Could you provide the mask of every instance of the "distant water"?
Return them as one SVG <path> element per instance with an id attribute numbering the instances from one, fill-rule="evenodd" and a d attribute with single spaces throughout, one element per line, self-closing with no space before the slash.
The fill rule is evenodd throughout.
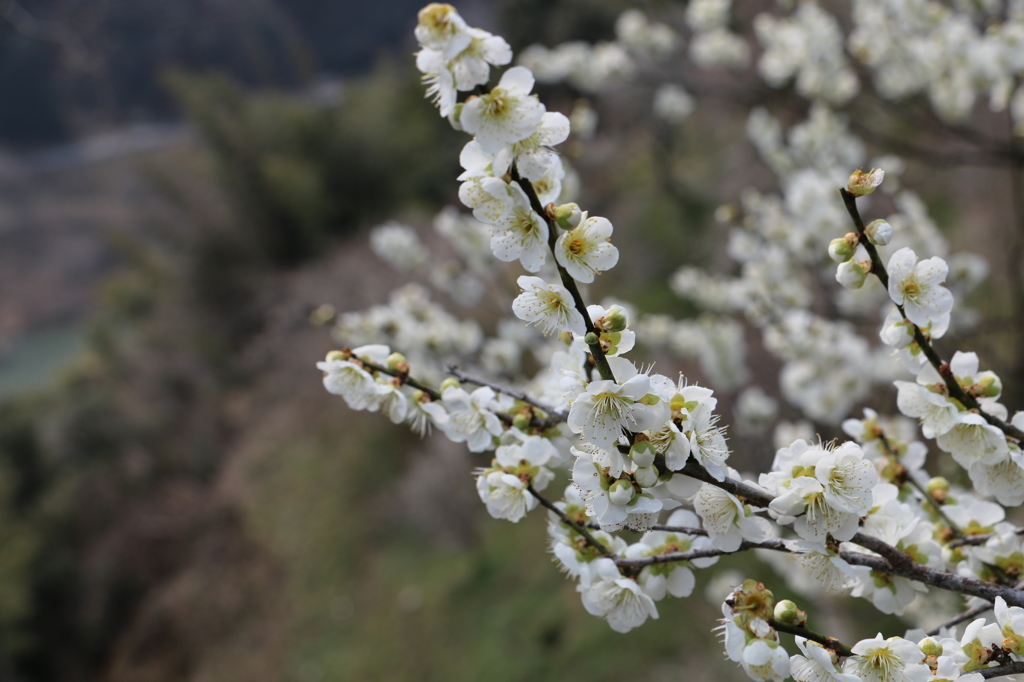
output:
<path id="1" fill-rule="evenodd" d="M 85 346 L 85 332 L 80 324 L 66 324 L 46 328 L 31 332 L 15 340 L 9 350 L 0 356 L 0 398 L 6 398 L 26 390 L 40 387 L 54 379 L 58 372 L 79 354 Z"/>

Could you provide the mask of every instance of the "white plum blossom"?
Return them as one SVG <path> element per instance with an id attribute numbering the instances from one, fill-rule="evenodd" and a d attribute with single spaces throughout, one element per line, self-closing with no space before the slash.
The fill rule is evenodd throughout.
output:
<path id="1" fill-rule="evenodd" d="M 595 276 L 615 266 L 619 257 L 618 249 L 609 241 L 614 227 L 605 217 L 588 217 L 584 214 L 578 226 L 561 234 L 556 242 L 555 251 L 556 259 L 575 280 L 587 283 L 593 282 Z"/>
<path id="2" fill-rule="evenodd" d="M 754 639 L 744 648 L 741 663 L 745 671 L 751 679 L 758 681 L 767 681 L 780 682 L 790 676 L 790 658 L 788 653 L 775 641 L 767 639 Z"/>
<path id="3" fill-rule="evenodd" d="M 470 98 L 463 106 L 460 122 L 466 132 L 474 135 L 482 150 L 488 153 L 497 153 L 505 147 L 535 134 L 545 112 L 545 108 L 536 97 L 529 94 L 534 84 L 534 78 L 530 70 L 522 66 L 516 66 L 507 70 L 494 88 L 488 93 Z"/>
<path id="4" fill-rule="evenodd" d="M 790 660 L 790 674 L 796 682 L 861 682 L 861 678 L 856 675 L 841 672 L 837 666 L 837 658 L 834 653 L 815 643 L 811 642 L 800 636 L 795 636 L 795 642 L 803 655 L 793 655 Z"/>
<path id="5" fill-rule="evenodd" d="M 584 319 L 575 306 L 573 299 L 569 291 L 559 284 L 549 284 L 539 277 L 520 276 L 517 281 L 523 292 L 513 301 L 512 310 L 518 318 L 530 324 L 538 325 L 545 334 L 568 331 L 581 336 L 586 333 Z"/>
<path id="6" fill-rule="evenodd" d="M 536 182 L 540 181 L 554 164 L 559 163 L 557 154 L 550 148 L 567 140 L 570 130 L 569 118 L 559 112 L 547 112 L 542 116 L 535 133 L 498 151 L 495 160 L 496 166 L 502 175 L 514 162 L 520 175 L 528 180 Z"/>
<path id="7" fill-rule="evenodd" d="M 455 442 L 465 442 L 471 452 L 480 452 L 491 449 L 494 445 L 493 438 L 501 435 L 503 430 L 499 419 L 494 411 L 496 394 L 490 387 L 480 387 L 470 394 L 461 388 L 451 387 L 442 392 L 442 402 L 448 414 L 447 423 L 437 425 L 444 430 L 449 439 Z"/>
<path id="8" fill-rule="evenodd" d="M 331 393 L 342 396 L 350 408 L 354 410 L 363 410 L 375 404 L 379 389 L 376 382 L 371 374 L 365 370 L 359 362 L 344 358 L 342 353 L 329 353 L 325 361 L 317 362 L 317 368 L 324 372 L 323 382 L 326 390 Z"/>
<path id="9" fill-rule="evenodd" d="M 546 221 L 532 209 L 528 197 L 517 183 L 510 183 L 506 186 L 512 197 L 512 206 L 502 217 L 493 222 L 490 242 L 493 253 L 500 261 L 509 262 L 518 259 L 528 272 L 538 272 L 547 260 L 549 228 Z"/>
<path id="10" fill-rule="evenodd" d="M 624 633 L 642 624 L 649 618 L 658 619 L 658 612 L 653 600 L 641 588 L 636 581 L 622 576 L 618 568 L 611 559 L 602 558 L 594 561 L 592 583 L 585 589 L 581 589 L 583 605 L 590 614 L 606 619 L 613 630 Z"/>
<path id="11" fill-rule="evenodd" d="M 431 3 L 418 12 L 418 23 L 415 29 L 415 35 L 419 43 L 427 48 L 441 52 L 446 60 L 454 57 L 468 46 L 472 40 L 466 22 L 450 4 Z"/>
<path id="12" fill-rule="evenodd" d="M 920 664 L 924 659 L 924 655 L 915 643 L 895 636 L 885 640 L 880 633 L 875 638 L 862 640 L 853 646 L 852 650 L 855 655 L 847 660 L 844 671 L 858 675 L 863 682 L 914 682 L 926 680 L 929 673 L 927 666 Z"/>
<path id="13" fill-rule="evenodd" d="M 558 454 L 550 441 L 538 436 L 532 436 L 521 443 L 499 446 L 491 467 L 477 472 L 477 491 L 492 517 L 517 522 L 538 504 L 537 498 L 527 490 L 531 484 L 536 491 L 543 491 L 554 477 L 553 472 L 545 466 Z"/>
<path id="14" fill-rule="evenodd" d="M 759 542 L 770 536 L 771 526 L 767 520 L 752 513 L 751 509 L 730 493 L 710 484 L 703 484 L 693 501 L 694 509 L 702 521 L 714 546 L 728 552 L 736 551 L 743 541 Z"/>
<path id="15" fill-rule="evenodd" d="M 650 375 L 637 374 L 620 385 L 612 380 L 592 381 L 574 401 L 571 407 L 567 422 L 570 429 L 586 440 L 602 448 L 613 447 L 625 430 L 636 432 L 659 428 L 668 417 L 668 407 L 663 400 L 651 394 Z"/>
<path id="16" fill-rule="evenodd" d="M 942 286 L 949 268 L 943 259 L 935 257 L 920 261 L 912 249 L 905 247 L 895 252 L 890 258 L 887 268 L 889 280 L 888 289 L 891 300 L 898 305 L 902 305 L 907 318 L 919 327 L 925 327 L 932 322 L 950 313 L 953 303 L 953 297 L 949 290 Z"/>
<path id="17" fill-rule="evenodd" d="M 761 475 L 761 485 L 775 491 L 776 496 L 768 509 L 784 524 L 792 523 L 794 530 L 805 540 L 822 543 L 831 535 L 838 541 L 850 540 L 857 531 L 860 517 L 867 514 L 873 504 L 872 490 L 878 481 L 877 472 L 872 462 L 866 459 L 860 445 L 850 442 L 831 448 L 820 445 L 810 445 L 802 440 L 797 440 L 788 448 L 780 449 L 777 453 L 772 473 Z"/>

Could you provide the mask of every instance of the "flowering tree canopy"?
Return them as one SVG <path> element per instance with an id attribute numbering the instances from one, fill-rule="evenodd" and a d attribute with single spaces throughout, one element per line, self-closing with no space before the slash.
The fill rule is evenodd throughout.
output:
<path id="1" fill-rule="evenodd" d="M 462 153 L 459 198 L 472 216 L 449 207 L 436 217 L 435 228 L 460 258 L 457 268 L 433 268 L 431 282 L 458 303 L 473 304 L 497 283 L 492 259 L 521 263 L 520 290 L 489 337 L 478 323 L 456 319 L 417 284 L 396 290 L 388 305 L 337 317 L 334 334 L 346 344 L 319 364 L 326 388 L 356 410 L 377 411 L 423 435 L 434 428 L 472 452 L 494 454 L 476 473 L 476 490 L 491 516 L 516 523 L 542 506 L 548 515 L 548 543 L 558 565 L 575 580 L 584 609 L 623 633 L 659 616 L 658 601 L 693 593 L 696 573 L 732 553 L 757 551 L 804 593 L 843 593 L 869 600 L 880 613 L 913 617 L 913 605 L 944 591 L 966 599 L 961 612 L 937 628 L 884 634 L 850 644 L 808 628 L 810 616 L 791 600 L 778 601 L 757 576 L 737 582 L 722 604 L 721 634 L 726 654 L 754 680 L 873 682 L 977 680 L 1024 672 L 1024 529 L 1007 521 L 1007 508 L 1024 504 L 1024 413 L 1001 404 L 1002 382 L 972 351 L 941 355 L 934 341 L 969 324 L 970 312 L 953 304 L 985 277 L 986 263 L 973 254 L 953 254 L 913 191 L 899 187 L 900 158 L 888 156 L 868 167 L 864 145 L 840 110 L 868 89 L 882 102 L 925 97 L 935 117 L 953 130 L 984 97 L 993 111 L 1007 111 L 1017 133 L 1024 133 L 1024 4 L 1015 1 L 855 0 L 842 18 L 810 0 L 757 16 L 752 24 L 756 48 L 732 26 L 730 0 L 690 0 L 679 28 L 631 9 L 618 18 L 615 41 L 529 47 L 517 59 L 504 39 L 468 25 L 451 5 L 432 3 L 419 12 L 417 67 L 441 116 L 470 137 Z M 579 179 L 555 146 L 592 137 L 598 114 L 581 100 L 569 117 L 549 110 L 534 92 L 536 83 L 566 82 L 581 93 L 596 94 L 621 80 L 655 73 L 667 57 L 684 49 L 694 68 L 746 69 L 756 54 L 756 73 L 771 88 L 789 87 L 810 103 L 806 119 L 788 129 L 764 107 L 750 111 L 747 134 L 778 181 L 780 195 L 745 191 L 740 209 L 722 211 L 737 275 L 728 277 L 684 266 L 670 280 L 672 290 L 710 313 L 699 322 L 639 314 L 625 301 L 587 302 L 586 287 L 621 260 L 612 223 L 573 202 Z M 718 390 L 746 384 L 743 328 L 755 328 L 781 367 L 778 393 L 808 420 L 840 429 L 849 440 L 821 440 L 807 421 L 778 424 L 772 468 L 754 477 L 730 467 L 731 448 L 713 390 L 640 364 L 635 348 L 666 347 L 697 359 Z M 430 258 L 413 230 L 388 223 L 371 236 L 374 252 L 400 270 L 427 269 Z M 655 87 L 652 113 L 675 126 L 700 105 L 680 82 Z M 736 400 L 736 414 L 764 429 L 780 409 L 768 392 L 749 386 Z M 887 387 L 901 415 L 885 416 L 863 404 L 878 387 Z M 963 485 L 927 473 L 930 461 L 949 455 L 962 472 Z M 896 212 L 865 223 L 874 192 L 887 193 Z M 825 316 L 829 310 L 870 321 L 878 336 L 863 336 L 856 325 Z M 786 651 L 778 633 L 794 634 L 798 652 Z"/>

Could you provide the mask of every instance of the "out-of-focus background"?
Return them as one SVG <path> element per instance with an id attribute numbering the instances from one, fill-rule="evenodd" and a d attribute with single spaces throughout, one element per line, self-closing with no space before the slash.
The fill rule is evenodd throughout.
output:
<path id="1" fill-rule="evenodd" d="M 661 618 L 623 637 L 585 613 L 573 588 L 545 554 L 542 513 L 514 525 L 487 518 L 469 473 L 485 461 L 438 437 L 421 441 L 377 415 L 355 414 L 323 390 L 314 363 L 333 347 L 328 332 L 309 323 L 310 310 L 325 302 L 344 312 L 380 303 L 400 280 L 375 260 L 366 243 L 366 229 L 395 216 L 422 227 L 441 206 L 456 201 L 460 136 L 427 103 L 411 58 L 418 0 L 150 0 L 23 0 L 0 3 L 0 399 L 0 680 L 195 681 L 701 679 L 743 674 L 722 659 L 708 629 L 717 615 L 702 579 L 693 598 L 660 603 Z M 670 133 L 642 122 L 627 90 L 602 102 L 602 125 L 617 137 L 571 154 L 591 209 L 614 219 L 623 261 L 601 290 L 633 296 L 645 311 L 694 312 L 669 295 L 665 280 L 679 263 L 723 259 L 711 215 L 717 205 L 768 176 L 741 141 L 748 102 L 720 96 L 691 133 Z M 631 3 L 617 0 L 465 0 L 458 8 L 469 23 L 503 35 L 516 51 L 532 43 L 610 39 L 617 15 Z M 938 170 L 912 161 L 906 177 L 926 180 L 944 228 L 968 213 L 944 191 L 955 186 L 978 211 L 979 234 L 1001 234 L 1001 215 L 984 208 L 1007 200 L 1008 187 L 998 171 Z M 1005 377 L 1014 373 L 1014 338 L 1005 329 L 987 346 Z M 541 91 L 550 109 L 568 111 L 577 93 L 553 87 Z M 993 246 L 995 281 L 1017 281 L 1006 250 Z M 755 439 L 747 445 L 770 458 L 770 446 Z"/>

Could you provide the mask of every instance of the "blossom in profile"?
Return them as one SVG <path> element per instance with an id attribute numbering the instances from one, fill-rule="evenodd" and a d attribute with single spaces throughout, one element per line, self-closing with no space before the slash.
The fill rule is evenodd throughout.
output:
<path id="1" fill-rule="evenodd" d="M 612 629 L 618 632 L 625 633 L 642 624 L 649 618 L 658 619 L 658 612 L 653 599 L 643 591 L 636 581 L 622 576 L 618 568 L 611 559 L 603 558 L 594 561 L 592 567 L 594 577 L 589 587 L 581 590 L 583 604 L 587 611 L 593 615 L 605 618 Z"/>

